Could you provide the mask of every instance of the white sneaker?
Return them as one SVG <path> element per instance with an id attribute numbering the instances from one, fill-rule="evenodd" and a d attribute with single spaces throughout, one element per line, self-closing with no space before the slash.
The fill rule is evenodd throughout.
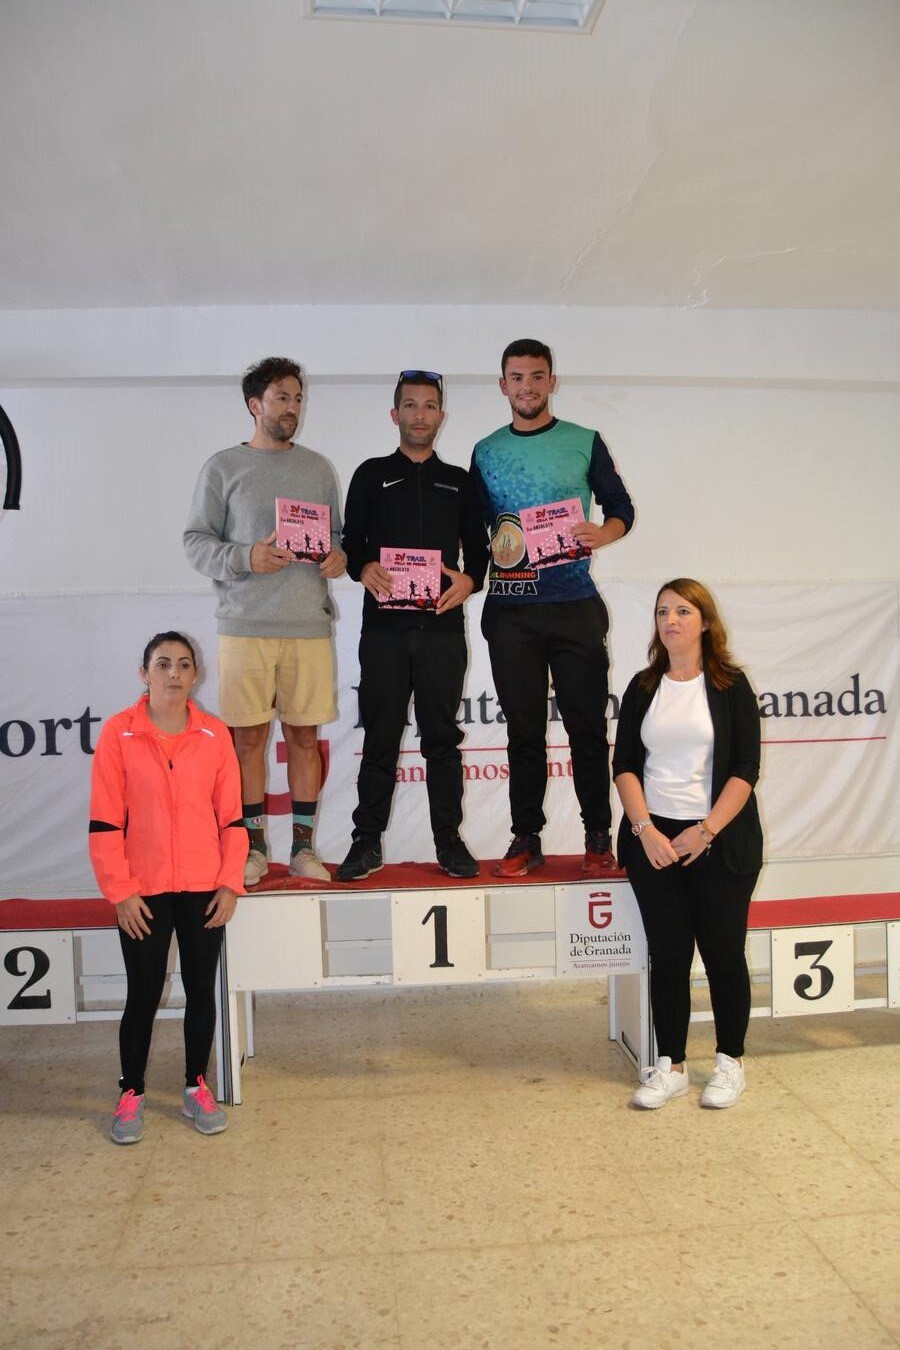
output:
<path id="1" fill-rule="evenodd" d="M 673 1071 L 671 1057 L 661 1055 L 656 1065 L 644 1071 L 641 1084 L 632 1096 L 631 1104 L 644 1109 L 656 1109 L 663 1106 L 671 1099 L 686 1094 L 690 1085 L 686 1069 L 681 1072 Z"/>
<path id="2" fill-rule="evenodd" d="M 720 1109 L 734 1106 L 746 1087 L 744 1069 L 739 1061 L 719 1051 L 716 1057 L 716 1067 L 701 1096 L 699 1104 L 703 1107 Z"/>
<path id="3" fill-rule="evenodd" d="M 317 856 L 312 847 L 300 849 L 291 856 L 289 870 L 292 875 L 304 878 L 331 882 L 331 875 Z"/>
<path id="4" fill-rule="evenodd" d="M 251 849 L 246 860 L 244 875 L 244 885 L 248 887 L 257 885 L 268 873 L 268 861 L 267 854 L 259 850 Z"/>

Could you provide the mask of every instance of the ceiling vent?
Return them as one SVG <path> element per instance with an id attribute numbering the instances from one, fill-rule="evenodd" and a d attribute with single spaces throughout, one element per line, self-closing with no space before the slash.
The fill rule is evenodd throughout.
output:
<path id="1" fill-rule="evenodd" d="M 307 16 L 315 18 L 357 19 L 370 21 L 462 25 L 498 28 L 562 31 L 580 33 L 590 32 L 605 0 L 305 0 L 304 11 Z"/>

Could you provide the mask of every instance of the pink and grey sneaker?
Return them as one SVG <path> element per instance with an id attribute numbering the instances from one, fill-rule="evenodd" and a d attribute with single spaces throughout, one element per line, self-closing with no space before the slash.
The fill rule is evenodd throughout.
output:
<path id="1" fill-rule="evenodd" d="M 197 1086 L 193 1088 L 185 1088 L 183 1095 L 183 1116 L 193 1120 L 195 1128 L 204 1135 L 213 1135 L 224 1131 L 228 1126 L 228 1119 L 224 1111 L 218 1105 L 202 1075 L 197 1078 Z"/>
<path id="2" fill-rule="evenodd" d="M 110 1131 L 110 1138 L 115 1143 L 124 1145 L 137 1143 L 143 1138 L 144 1130 L 143 1118 L 145 1098 L 143 1094 L 139 1095 L 130 1089 L 121 1095 L 112 1120 Z"/>

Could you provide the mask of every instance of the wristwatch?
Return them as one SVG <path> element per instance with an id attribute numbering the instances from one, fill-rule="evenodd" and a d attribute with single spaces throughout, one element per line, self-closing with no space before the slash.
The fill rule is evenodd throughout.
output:
<path id="1" fill-rule="evenodd" d="M 631 831 L 634 836 L 639 837 L 645 829 L 651 826 L 652 822 L 650 819 L 642 819 L 632 824 Z"/>

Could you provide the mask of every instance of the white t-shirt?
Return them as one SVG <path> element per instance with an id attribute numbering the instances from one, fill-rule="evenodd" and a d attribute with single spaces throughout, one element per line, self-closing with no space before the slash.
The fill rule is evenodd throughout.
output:
<path id="1" fill-rule="evenodd" d="M 664 674 L 642 723 L 641 734 L 646 753 L 644 772 L 644 795 L 650 813 L 677 820 L 702 820 L 711 809 L 713 730 L 703 673 L 690 681 L 676 681 Z"/>

